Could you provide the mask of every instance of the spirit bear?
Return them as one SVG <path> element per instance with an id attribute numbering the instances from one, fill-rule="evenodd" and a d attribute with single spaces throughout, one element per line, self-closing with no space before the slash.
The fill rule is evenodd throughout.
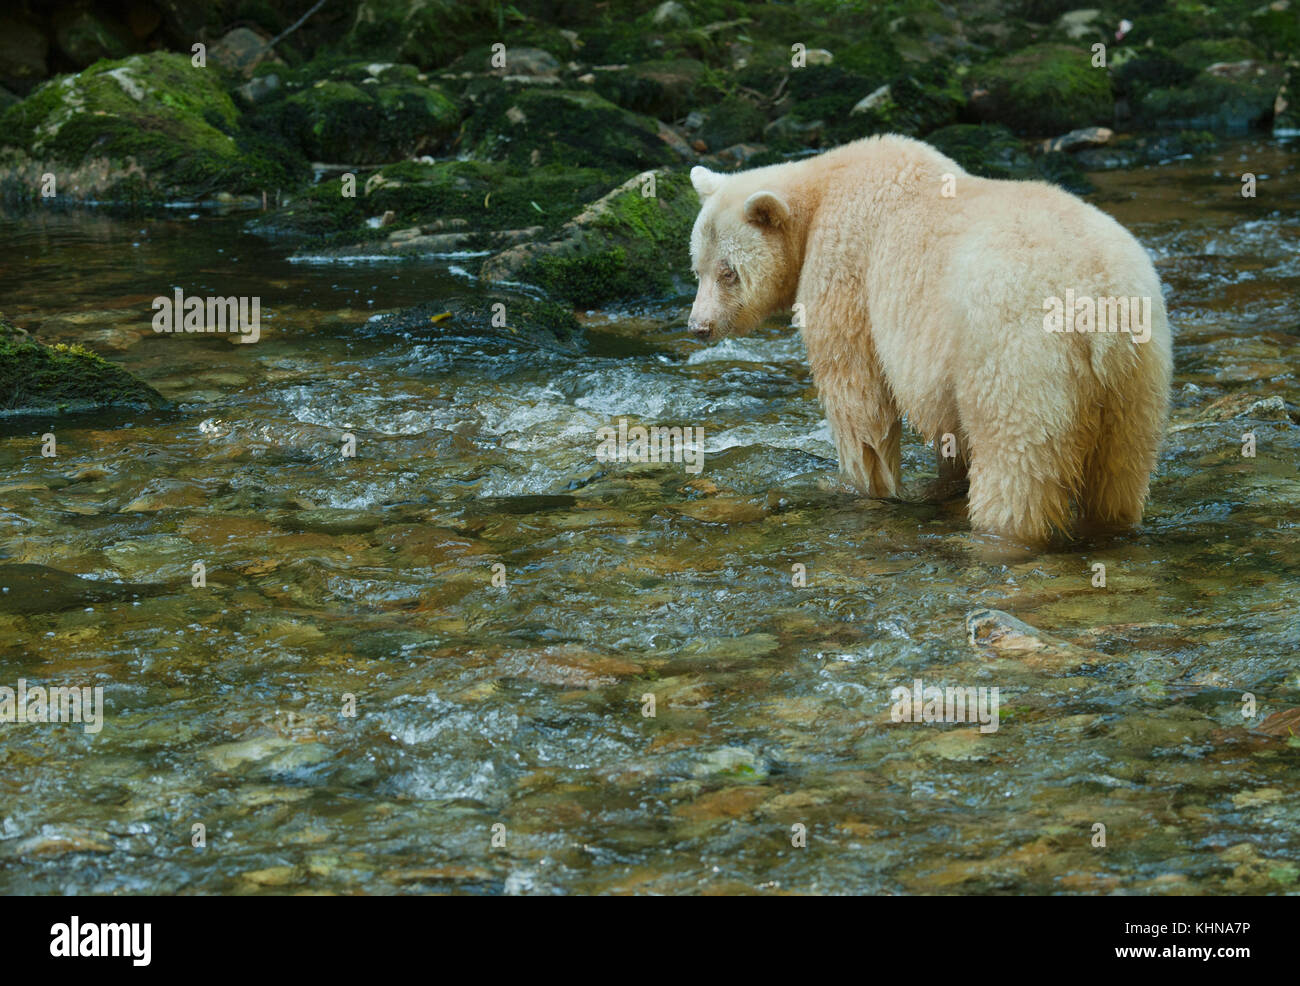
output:
<path id="1" fill-rule="evenodd" d="M 969 480 L 968 509 L 973 528 L 1036 549 L 1070 527 L 1072 500 L 1088 532 L 1127 528 L 1139 522 L 1168 413 L 1172 351 L 1160 283 L 1145 250 L 1122 226 L 1092 206 L 1050 184 L 977 178 L 927 144 L 886 134 L 861 140 L 811 158 L 724 176 L 696 166 L 690 175 L 702 205 L 691 236 L 691 258 L 699 283 L 688 326 L 702 341 L 747 332 L 774 310 L 793 308 L 845 476 L 873 498 L 898 495 L 902 416 L 937 449 L 942 481 Z"/>

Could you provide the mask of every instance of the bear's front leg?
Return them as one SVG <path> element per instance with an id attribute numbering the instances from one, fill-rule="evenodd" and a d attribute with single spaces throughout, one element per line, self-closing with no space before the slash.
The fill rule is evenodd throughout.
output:
<path id="1" fill-rule="evenodd" d="M 801 298 L 795 308 L 806 313 L 800 325 L 815 383 L 837 448 L 841 473 L 854 485 L 873 498 L 897 497 L 900 481 L 901 451 L 901 417 L 876 355 L 866 314 L 833 302 L 835 284 L 825 285 L 830 294 L 815 298 Z"/>
<path id="2" fill-rule="evenodd" d="M 856 396 L 845 400 L 833 389 L 822 391 L 822 401 L 838 451 L 841 473 L 852 483 L 872 498 L 891 498 L 897 496 L 901 470 L 901 419 L 895 410 L 890 394 L 859 390 Z"/>

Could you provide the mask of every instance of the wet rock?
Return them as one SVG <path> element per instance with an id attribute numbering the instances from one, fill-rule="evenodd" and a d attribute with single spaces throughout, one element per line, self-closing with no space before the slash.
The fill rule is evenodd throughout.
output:
<path id="1" fill-rule="evenodd" d="M 1050 668 L 1089 663 L 1108 663 L 1114 659 L 1099 652 L 1087 649 L 1041 631 L 1005 612 L 991 609 L 982 609 L 969 612 L 966 619 L 969 644 L 989 654 L 1021 661 L 1028 666 L 1038 668 Z"/>
<path id="2" fill-rule="evenodd" d="M 251 77 L 255 69 L 264 62 L 274 57 L 266 39 L 250 29 L 240 26 L 228 32 L 209 48 L 208 55 L 210 62 L 244 78 Z"/>
<path id="3" fill-rule="evenodd" d="M 301 879 L 301 875 L 297 867 L 284 865 L 265 868 L 241 873 L 240 880 L 257 887 L 276 888 L 287 886 Z"/>
<path id="4" fill-rule="evenodd" d="M 990 744 L 985 734 L 981 734 L 978 728 L 969 729 L 950 729 L 920 743 L 914 748 L 917 754 L 952 761 L 982 761 L 990 758 Z"/>
<path id="5" fill-rule="evenodd" d="M 725 777 L 734 780 L 761 780 L 767 777 L 770 769 L 768 762 L 761 756 L 750 750 L 740 747 L 724 747 L 704 752 L 692 767 L 692 775 L 698 778 Z"/>
<path id="6" fill-rule="evenodd" d="M 674 813 L 680 817 L 694 821 L 718 821 L 744 817 L 754 812 L 772 793 L 769 788 L 756 786 L 752 787 L 734 787 L 702 795 L 691 802 L 676 809 Z"/>
<path id="7" fill-rule="evenodd" d="M 1046 152 L 1069 152 L 1085 148 L 1101 146 L 1109 142 L 1114 135 L 1114 131 L 1104 127 L 1090 127 L 1074 130 L 1064 135 L 1044 141 L 1041 146 L 1042 150 Z"/>
<path id="8" fill-rule="evenodd" d="M 1199 411 L 1195 419 L 1204 422 L 1223 422 L 1240 418 L 1260 420 L 1285 421 L 1290 420 L 1286 404 L 1283 398 L 1277 395 L 1263 397 L 1244 391 L 1226 395 L 1214 401 Z"/>
<path id="9" fill-rule="evenodd" d="M 439 866 L 387 870 L 382 876 L 388 881 L 398 884 L 439 883 L 461 883 L 484 882 L 494 879 L 491 871 L 481 866 L 448 864 Z"/>
<path id="10" fill-rule="evenodd" d="M 1110 124 L 1113 114 L 1113 99 L 1108 73 L 1091 66 L 1089 50 L 1082 46 L 1045 44 L 1033 46 L 972 70 L 968 87 L 971 107 L 982 121 L 1002 123 L 1019 133 L 1040 134 L 1067 131 L 1080 126 Z"/>
<path id="11" fill-rule="evenodd" d="M 169 586 L 149 583 L 120 583 L 86 579 L 48 566 L 35 564 L 0 564 L 0 612 L 23 614 L 46 613 L 95 605 L 100 603 L 132 600 L 165 594 L 171 590 Z"/>
<path id="12" fill-rule="evenodd" d="M 763 135 L 767 142 L 777 144 L 793 144 L 812 147 L 819 144 L 827 123 L 822 119 L 802 119 L 792 114 L 786 114 L 773 121 L 764 128 Z"/>
<path id="13" fill-rule="evenodd" d="M 1300 737 L 1300 708 L 1290 708 L 1273 713 L 1252 728 L 1254 732 L 1266 735 L 1287 738 Z"/>
<path id="14" fill-rule="evenodd" d="M 142 409 L 166 408 L 167 403 L 155 390 L 120 367 L 79 346 L 56 345 L 46 346 L 36 341 L 24 331 L 7 322 L 0 314 L 0 411 L 23 413 L 75 411 L 118 406 Z"/>
<path id="15" fill-rule="evenodd" d="M 504 675 L 524 678 L 546 684 L 573 689 L 595 689 L 609 687 L 624 679 L 643 674 L 642 666 L 614 656 L 596 653 L 576 645 L 558 645 L 510 654 L 504 662 Z"/>
<path id="16" fill-rule="evenodd" d="M 76 853 L 107 853 L 115 851 L 107 832 L 62 824 L 48 824 L 43 826 L 40 833 L 23 840 L 14 847 L 14 855 L 21 858 L 59 856 Z"/>
<path id="17" fill-rule="evenodd" d="M 487 66 L 493 74 L 508 76 L 557 76 L 560 68 L 560 63 L 550 52 L 536 48 L 507 46 L 503 66 L 499 67 Z"/>
<path id="18" fill-rule="evenodd" d="M 435 304 L 416 306 L 367 324 L 366 333 L 403 334 L 416 339 L 431 339 L 452 337 L 471 338 L 479 337 L 515 342 L 529 342 L 550 347 L 581 348 L 585 343 L 584 334 L 571 309 L 554 303 L 521 296 L 502 295 L 490 299 L 455 297 L 442 300 Z"/>
<path id="19" fill-rule="evenodd" d="M 553 239 L 513 247 L 487 260 L 479 275 L 487 281 L 520 281 L 539 285 L 554 295 L 588 307 L 613 298 L 629 298 L 668 293 L 688 268 L 689 235 L 698 209 L 698 200 L 687 174 L 654 171 L 652 188 L 647 174 L 633 177 L 591 205 L 564 226 Z"/>
<path id="20" fill-rule="evenodd" d="M 873 91 L 852 107 L 851 114 L 865 113 L 881 106 L 890 98 L 890 86 L 886 84 Z"/>
<path id="21" fill-rule="evenodd" d="M 1101 22 L 1102 16 L 1100 10 L 1092 8 L 1067 11 L 1058 18 L 1056 28 L 1072 40 L 1088 39 L 1093 40 L 1103 40 L 1103 32 Z"/>
<path id="22" fill-rule="evenodd" d="M 1275 859 L 1263 856 L 1253 844 L 1239 843 L 1219 853 L 1220 859 L 1233 866 L 1231 878 L 1225 882 L 1224 888 L 1230 892 L 1256 894 L 1275 892 L 1280 888 L 1294 886 L 1300 878 L 1300 867 L 1287 859 Z"/>
<path id="23" fill-rule="evenodd" d="M 774 635 L 766 633 L 754 633 L 736 637 L 704 637 L 689 642 L 680 652 L 680 657 L 697 660 L 707 660 L 724 663 L 756 661 L 779 650 L 779 640 Z"/>
<path id="24" fill-rule="evenodd" d="M 279 75 L 273 72 L 257 75 L 248 82 L 236 88 L 235 91 L 245 103 L 254 105 L 265 102 L 278 92 L 281 86 L 281 80 Z"/>

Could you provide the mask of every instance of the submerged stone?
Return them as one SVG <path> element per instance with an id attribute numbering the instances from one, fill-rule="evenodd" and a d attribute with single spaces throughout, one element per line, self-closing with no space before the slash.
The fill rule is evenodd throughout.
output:
<path id="1" fill-rule="evenodd" d="M 168 404 L 159 393 L 120 367 L 79 346 L 58 345 L 47 346 L 35 341 L 26 332 L 11 325 L 0 315 L 0 413 L 30 413 L 56 411 L 76 411 L 119 406 L 147 409 L 165 408 Z"/>

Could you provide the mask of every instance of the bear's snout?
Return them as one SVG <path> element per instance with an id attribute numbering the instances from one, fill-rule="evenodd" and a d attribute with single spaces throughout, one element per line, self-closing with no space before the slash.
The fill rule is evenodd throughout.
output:
<path id="1" fill-rule="evenodd" d="M 706 341 L 713 335 L 713 324 L 709 322 L 692 315 L 688 321 L 688 327 L 690 332 L 698 339 L 702 341 Z"/>

